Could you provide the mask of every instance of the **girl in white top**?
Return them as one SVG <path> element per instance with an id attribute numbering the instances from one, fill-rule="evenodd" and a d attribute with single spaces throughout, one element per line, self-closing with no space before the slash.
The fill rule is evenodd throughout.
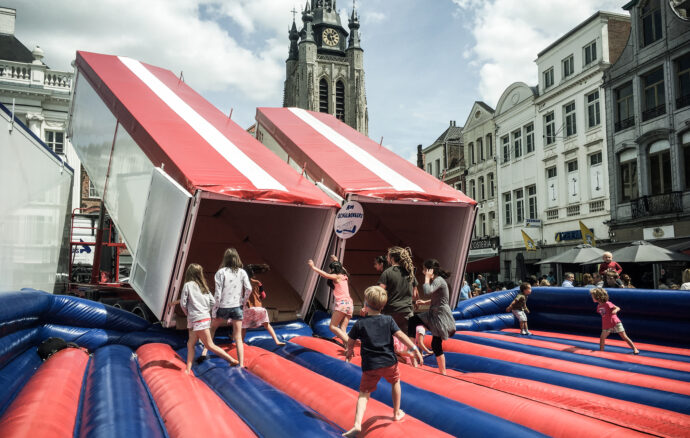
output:
<path id="1" fill-rule="evenodd" d="M 222 263 L 215 275 L 215 303 L 213 314 L 214 318 L 211 325 L 210 333 L 213 338 L 218 327 L 232 324 L 233 339 L 237 349 L 237 355 L 240 366 L 244 367 L 244 360 L 242 334 L 243 304 L 252 289 L 250 282 L 239 255 L 235 248 L 227 248 L 224 254 Z M 201 360 L 205 360 L 206 350 L 203 350 Z"/>
<path id="2" fill-rule="evenodd" d="M 189 334 L 186 372 L 188 375 L 191 370 L 195 354 L 195 347 L 198 340 L 201 340 L 204 346 L 229 362 L 233 366 L 239 363 L 218 346 L 214 344 L 210 334 L 211 318 L 211 312 L 216 300 L 211 294 L 204 278 L 203 269 L 199 264 L 190 264 L 185 274 L 185 283 L 181 294 L 180 303 L 182 309 L 187 316 Z"/>

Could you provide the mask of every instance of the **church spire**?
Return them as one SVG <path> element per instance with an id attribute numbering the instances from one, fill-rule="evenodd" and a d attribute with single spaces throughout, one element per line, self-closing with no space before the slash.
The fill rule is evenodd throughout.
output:
<path id="1" fill-rule="evenodd" d="M 296 26 L 295 17 L 296 12 L 293 7 L 293 21 L 291 29 L 289 31 L 290 46 L 288 60 L 297 60 L 299 55 L 298 46 L 297 42 L 299 38 L 299 33 Z"/>
<path id="2" fill-rule="evenodd" d="M 301 42 L 314 42 L 314 37 L 312 25 L 313 18 L 313 14 L 312 10 L 310 6 L 309 0 L 307 0 L 302 16 L 302 20 L 304 24 L 301 34 L 302 39 Z"/>
<path id="3" fill-rule="evenodd" d="M 348 22 L 348 26 L 350 30 L 350 34 L 348 40 L 348 49 L 353 48 L 361 48 L 360 44 L 360 40 L 359 31 L 360 25 L 358 15 L 355 8 L 355 0 L 353 0 L 353 4 L 352 13 L 350 18 Z"/>

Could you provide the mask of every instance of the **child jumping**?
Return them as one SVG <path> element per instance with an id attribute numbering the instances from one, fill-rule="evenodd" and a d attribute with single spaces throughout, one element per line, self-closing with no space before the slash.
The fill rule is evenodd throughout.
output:
<path id="1" fill-rule="evenodd" d="M 186 371 L 187 375 L 191 370 L 195 355 L 195 348 L 197 341 L 201 340 L 205 347 L 227 361 L 233 366 L 238 365 L 238 361 L 234 359 L 222 349 L 214 344 L 210 334 L 211 320 L 211 311 L 216 301 L 210 292 L 204 277 L 203 268 L 197 264 L 189 264 L 185 274 L 185 283 L 181 294 L 180 303 L 182 309 L 187 316 L 189 334 Z"/>
<path id="2" fill-rule="evenodd" d="M 262 305 L 262 301 L 265 297 L 262 282 L 255 278 L 255 274 L 264 273 L 270 270 L 269 264 L 252 264 L 244 266 L 244 269 L 247 274 L 252 286 L 252 289 L 248 296 L 243 297 L 244 307 L 242 323 L 242 336 L 243 342 L 245 337 L 247 329 L 256 328 L 263 325 L 274 341 L 279 347 L 286 344 L 278 339 L 274 330 L 270 323 L 267 310 Z"/>
<path id="3" fill-rule="evenodd" d="M 519 322 L 520 323 L 521 335 L 531 335 L 528 329 L 527 317 L 526 314 L 530 312 L 526 304 L 527 298 L 531 293 L 531 285 L 524 281 L 519 288 L 519 292 L 516 297 L 506 309 L 507 312 L 512 312 Z"/>
<path id="4" fill-rule="evenodd" d="M 602 316 L 602 330 L 600 340 L 600 351 L 604 351 L 606 338 L 612 333 L 618 333 L 623 340 L 632 348 L 634 354 L 639 354 L 639 350 L 635 346 L 631 339 L 627 336 L 622 323 L 617 314 L 621 309 L 609 301 L 609 297 L 607 291 L 602 288 L 595 288 L 590 291 L 593 301 L 597 303 L 597 312 Z"/>
<path id="5" fill-rule="evenodd" d="M 348 273 L 339 261 L 332 255 L 332 261 L 329 265 L 330 273 L 327 273 L 316 267 L 311 259 L 307 262 L 311 269 L 317 273 L 322 277 L 330 280 L 329 285 L 333 289 L 334 301 L 332 316 L 330 322 L 329 328 L 336 336 L 342 340 L 344 347 L 348 342 L 348 336 L 346 331 L 350 320 L 353 314 L 354 304 L 349 292 L 348 279 Z"/>
<path id="6" fill-rule="evenodd" d="M 414 352 L 416 360 L 423 361 L 419 350 L 409 338 L 399 328 L 391 316 L 380 314 L 387 301 L 387 291 L 379 286 L 371 286 L 365 290 L 365 304 L 368 312 L 368 316 L 358 319 L 350 331 L 347 345 L 346 356 L 348 360 L 352 358 L 354 354 L 353 348 L 357 339 L 361 341 L 362 374 L 356 408 L 354 426 L 342 436 L 355 437 L 362 430 L 362 421 L 370 395 L 376 388 L 378 382 L 383 376 L 392 386 L 393 416 L 394 421 L 400 421 L 406 414 L 400 409 L 401 395 L 400 377 L 393 345 L 393 337 L 398 339 Z"/>

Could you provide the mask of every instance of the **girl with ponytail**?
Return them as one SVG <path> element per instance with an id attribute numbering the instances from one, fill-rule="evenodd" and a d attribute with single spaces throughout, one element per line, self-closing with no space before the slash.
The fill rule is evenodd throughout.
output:
<path id="1" fill-rule="evenodd" d="M 404 248 L 396 246 L 388 249 L 387 256 L 390 267 L 385 270 L 381 275 L 377 284 L 386 290 L 388 297 L 388 301 L 383 309 L 382 313 L 392 316 L 398 326 L 404 333 L 408 333 L 408 320 L 413 314 L 413 295 L 417 285 L 411 251 L 409 248 Z"/>

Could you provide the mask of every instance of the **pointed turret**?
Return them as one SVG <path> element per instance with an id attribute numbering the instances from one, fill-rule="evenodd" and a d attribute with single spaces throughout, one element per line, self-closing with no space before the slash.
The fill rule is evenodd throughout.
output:
<path id="1" fill-rule="evenodd" d="M 354 0 L 353 3 L 353 8 L 351 16 L 348 22 L 348 26 L 350 30 L 350 33 L 348 41 L 348 49 L 355 48 L 361 49 L 360 42 L 359 30 L 360 26 L 358 15 L 355 9 Z"/>
<path id="2" fill-rule="evenodd" d="M 288 60 L 297 60 L 299 55 L 298 48 L 299 33 L 296 26 L 296 23 L 293 16 L 293 21 L 292 26 L 289 32 L 290 45 L 289 52 Z"/>
<path id="3" fill-rule="evenodd" d="M 302 20 L 304 24 L 302 31 L 300 32 L 301 40 L 300 42 L 314 42 L 314 37 L 312 25 L 313 19 L 313 13 L 308 0 L 302 15 Z"/>

